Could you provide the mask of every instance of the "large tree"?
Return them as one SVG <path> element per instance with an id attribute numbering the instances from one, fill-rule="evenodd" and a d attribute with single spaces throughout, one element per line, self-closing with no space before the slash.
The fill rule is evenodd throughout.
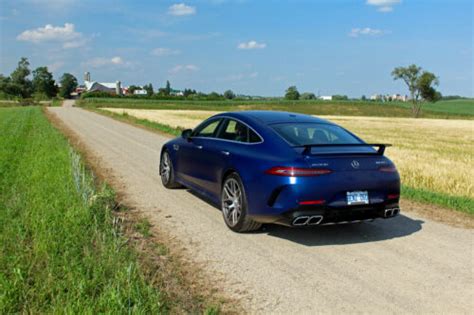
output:
<path id="1" fill-rule="evenodd" d="M 154 94 L 154 90 L 152 84 L 150 83 L 148 84 L 143 86 L 143 89 L 146 90 L 147 94 L 147 96 L 152 96 Z"/>
<path id="2" fill-rule="evenodd" d="M 170 83 L 167 79 L 166 84 L 166 86 L 164 91 L 166 96 L 169 96 L 170 95 L 172 90 L 171 87 Z"/>
<path id="3" fill-rule="evenodd" d="M 26 98 L 31 96 L 32 90 L 32 84 L 28 77 L 31 73 L 29 66 L 28 58 L 22 57 L 18 63 L 17 68 L 11 73 L 10 78 L 10 85 L 9 89 L 12 93 L 12 94 Z"/>
<path id="4" fill-rule="evenodd" d="M 432 72 L 425 71 L 420 67 L 414 64 L 407 67 L 397 67 L 392 72 L 392 77 L 396 80 L 403 79 L 409 90 L 412 102 L 412 112 L 414 117 L 420 117 L 422 106 L 421 98 L 427 101 L 435 102 L 441 98 L 441 94 L 433 87 L 439 85 L 439 80 Z"/>
<path id="5" fill-rule="evenodd" d="M 57 87 L 53 78 L 53 75 L 48 71 L 47 67 L 39 67 L 33 71 L 33 79 L 32 83 L 33 87 L 35 93 L 40 93 L 46 95 L 49 99 L 57 94 Z"/>
<path id="6" fill-rule="evenodd" d="M 301 94 L 300 99 L 305 100 L 312 100 L 316 99 L 316 97 L 314 93 L 308 92 L 304 92 L 306 93 Z"/>
<path id="7" fill-rule="evenodd" d="M 65 98 L 69 98 L 71 97 L 71 93 L 77 88 L 78 84 L 77 80 L 75 76 L 69 73 L 64 73 L 61 78 L 60 81 L 61 86 L 59 90 L 59 93 L 61 97 Z"/>
<path id="8" fill-rule="evenodd" d="M 226 90 L 223 95 L 224 95 L 225 98 L 231 100 L 229 99 L 234 99 L 236 97 L 235 93 L 231 90 Z"/>
<path id="9" fill-rule="evenodd" d="M 300 94 L 297 89 L 296 86 L 291 86 L 286 90 L 285 95 L 285 99 L 290 100 L 297 100 L 300 98 Z"/>

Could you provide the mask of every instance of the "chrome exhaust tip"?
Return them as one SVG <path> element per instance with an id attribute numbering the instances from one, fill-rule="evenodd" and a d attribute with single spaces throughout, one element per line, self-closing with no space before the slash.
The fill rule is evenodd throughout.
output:
<path id="1" fill-rule="evenodd" d="M 393 208 L 389 209 L 386 209 L 384 212 L 384 217 L 387 218 L 393 217 L 399 214 L 400 213 L 400 209 L 398 208 Z"/>
<path id="2" fill-rule="evenodd" d="M 387 218 L 392 217 L 393 209 L 386 209 L 384 212 L 384 217 Z"/>
<path id="3" fill-rule="evenodd" d="M 307 224 L 310 218 L 309 216 L 300 216 L 298 217 L 297 217 L 293 220 L 292 225 L 297 226 L 302 226 Z"/>
<path id="4" fill-rule="evenodd" d="M 317 225 L 321 223 L 323 219 L 323 216 L 321 215 L 314 215 L 316 216 L 311 216 L 307 222 L 308 225 Z"/>

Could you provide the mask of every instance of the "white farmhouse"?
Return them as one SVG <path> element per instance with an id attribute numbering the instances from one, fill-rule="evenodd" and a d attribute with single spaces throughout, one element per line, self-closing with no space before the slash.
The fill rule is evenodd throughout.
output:
<path id="1" fill-rule="evenodd" d="M 147 95 L 147 91 L 143 89 L 136 89 L 138 90 L 134 90 L 133 93 L 135 95 Z"/>

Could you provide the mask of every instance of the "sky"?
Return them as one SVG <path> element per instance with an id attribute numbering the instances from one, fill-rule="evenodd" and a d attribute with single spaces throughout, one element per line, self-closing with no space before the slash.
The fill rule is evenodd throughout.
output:
<path id="1" fill-rule="evenodd" d="M 325 95 L 343 94 L 356 97 L 390 93 L 409 94 L 403 82 L 393 80 L 390 72 L 396 67 L 414 63 L 439 76 L 441 94 L 473 97 L 473 2 L 468 0 L 325 0 L 317 1 L 289 0 L 285 1 L 267 0 L 136 1 L 42 0 L 0 0 L 0 74 L 9 75 L 21 57 L 28 57 L 32 68 L 47 65 L 57 79 L 65 72 L 73 73 L 82 84 L 85 71 L 89 71 L 93 80 L 104 82 L 121 81 L 124 86 L 152 83 L 156 90 L 168 80 L 175 89 L 192 88 L 204 92 L 232 90 L 238 94 L 269 96 L 282 96 L 287 86 L 296 85 L 299 91 Z"/>

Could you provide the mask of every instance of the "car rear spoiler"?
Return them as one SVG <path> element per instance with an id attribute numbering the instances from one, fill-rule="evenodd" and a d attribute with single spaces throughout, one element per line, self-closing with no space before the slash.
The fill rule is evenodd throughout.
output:
<path id="1" fill-rule="evenodd" d="M 310 155 L 311 153 L 311 149 L 316 147 L 378 147 L 377 151 L 373 153 L 371 152 L 361 152 L 356 154 L 371 155 L 383 155 L 385 151 L 386 147 L 388 147 L 392 145 L 390 144 L 311 144 L 307 145 L 293 146 L 296 148 L 304 148 L 303 152 L 301 153 L 304 155 Z M 348 153 L 344 152 L 333 152 L 329 153 L 322 152 L 322 154 L 335 154 L 340 155 L 351 154 L 352 152 Z"/>

